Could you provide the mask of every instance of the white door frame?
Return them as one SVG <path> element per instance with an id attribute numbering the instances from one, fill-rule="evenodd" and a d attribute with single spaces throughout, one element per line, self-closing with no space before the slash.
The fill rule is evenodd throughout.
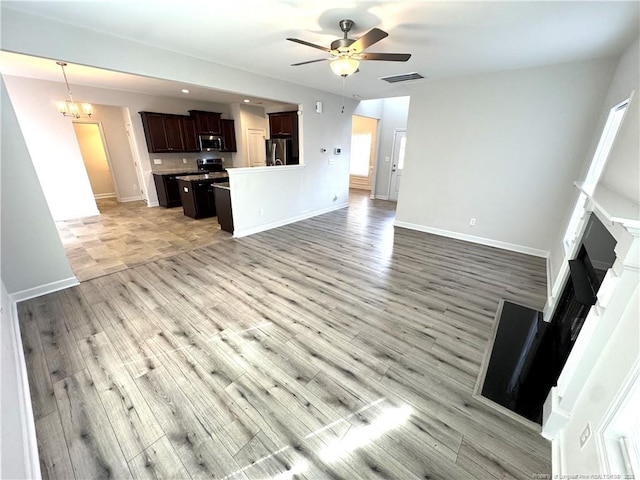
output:
<path id="1" fill-rule="evenodd" d="M 387 189 L 387 199 L 391 200 L 390 199 L 392 179 L 392 173 L 393 160 L 395 156 L 396 150 L 399 146 L 397 140 L 397 133 L 404 132 L 406 137 L 406 128 L 394 128 L 391 156 L 391 160 L 388 167 L 388 177 L 389 177 Z"/>
<path id="2" fill-rule="evenodd" d="M 97 125 L 101 138 L 102 144 L 110 173 L 111 177 L 113 183 L 117 201 L 119 202 L 121 198 L 118 187 L 118 183 L 115 174 L 110 157 L 108 146 L 106 141 L 102 124 L 100 121 L 92 120 L 76 120 L 71 123 L 84 124 L 90 124 Z M 87 177 L 88 179 L 88 172 Z M 77 141 L 77 135 L 76 138 Z M 86 165 L 85 168 L 86 171 Z"/>
<path id="3" fill-rule="evenodd" d="M 141 193 L 140 195 L 142 200 L 146 202 L 147 206 L 151 206 L 149 200 L 149 194 L 146 183 L 144 180 L 144 173 L 138 149 L 138 143 L 135 136 L 132 119 L 129 109 L 126 107 L 121 107 L 122 114 L 128 139 L 130 149 L 138 182 L 138 187 Z"/>

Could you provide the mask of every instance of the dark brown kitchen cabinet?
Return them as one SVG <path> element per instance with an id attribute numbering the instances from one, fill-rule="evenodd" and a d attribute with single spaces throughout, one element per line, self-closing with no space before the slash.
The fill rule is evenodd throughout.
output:
<path id="1" fill-rule="evenodd" d="M 187 116 L 181 118 L 185 152 L 199 152 L 200 150 L 196 128 L 196 123 L 194 118 Z"/>
<path id="2" fill-rule="evenodd" d="M 222 132 L 222 136 L 224 140 L 224 152 L 237 152 L 236 138 L 235 133 L 235 127 L 234 120 L 221 119 Z"/>
<path id="3" fill-rule="evenodd" d="M 197 132 L 199 134 L 208 133 L 218 135 L 222 134 L 221 115 L 220 113 L 195 110 L 189 110 L 190 115 L 195 119 Z"/>
<path id="4" fill-rule="evenodd" d="M 297 114 L 296 110 L 291 112 L 282 112 L 269 114 L 269 120 L 271 137 L 274 138 L 280 136 L 284 136 L 291 137 L 295 131 L 297 135 Z"/>
<path id="5" fill-rule="evenodd" d="M 161 206 L 168 208 L 170 208 L 182 205 L 181 197 L 177 179 L 176 178 L 177 175 L 159 174 L 154 174 L 154 181 L 156 188 L 159 204 Z"/>
<path id="6" fill-rule="evenodd" d="M 188 118 L 184 116 L 149 112 L 140 112 L 141 116 L 147 144 L 149 152 L 154 153 L 179 152 L 190 151 L 185 148 L 185 142 L 182 119 Z"/>
<path id="7" fill-rule="evenodd" d="M 289 111 L 287 112 L 269 113 L 270 138 L 280 138 L 291 139 L 292 157 L 291 161 L 294 165 L 299 163 L 299 145 L 298 122 L 298 118 L 297 111 Z"/>

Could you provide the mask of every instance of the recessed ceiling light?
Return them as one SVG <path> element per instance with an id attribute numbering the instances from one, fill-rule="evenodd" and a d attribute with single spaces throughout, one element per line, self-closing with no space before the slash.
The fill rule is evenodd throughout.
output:
<path id="1" fill-rule="evenodd" d="M 182 89 L 181 92 L 187 94 L 185 93 L 189 93 L 191 92 L 187 89 Z"/>
<path id="2" fill-rule="evenodd" d="M 248 99 L 244 99 L 243 102 L 246 103 L 250 103 L 250 100 Z"/>

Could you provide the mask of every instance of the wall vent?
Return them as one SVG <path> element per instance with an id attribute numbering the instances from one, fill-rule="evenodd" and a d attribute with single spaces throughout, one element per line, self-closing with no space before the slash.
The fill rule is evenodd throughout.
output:
<path id="1" fill-rule="evenodd" d="M 384 77 L 380 77 L 380 80 L 383 80 L 389 83 L 395 83 L 411 81 L 419 80 L 425 78 L 417 72 L 411 72 L 413 73 L 408 73 L 388 76 Z"/>

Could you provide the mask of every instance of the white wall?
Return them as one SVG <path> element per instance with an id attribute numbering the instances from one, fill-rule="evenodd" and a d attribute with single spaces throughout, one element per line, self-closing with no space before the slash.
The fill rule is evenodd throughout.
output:
<path id="1" fill-rule="evenodd" d="M 5 286 L 9 294 L 31 291 L 45 285 L 50 285 L 53 290 L 56 285 L 67 285 L 76 281 L 68 262 L 41 188 L 11 102 L 2 81 L 1 182 L 0 222 L 1 228 L 0 254 L 1 260 L 1 275 Z M 69 127 L 73 136 L 73 131 L 69 121 Z"/>
<path id="2" fill-rule="evenodd" d="M 65 88 L 63 84 L 50 83 L 50 88 L 39 88 L 30 80 L 2 75 L 10 97 L 37 176 L 54 219 L 56 221 L 90 216 L 99 214 L 70 118 L 62 116 L 55 107 L 55 101 L 65 96 Z"/>
<path id="3" fill-rule="evenodd" d="M 572 183 L 580 170 L 613 71 L 614 61 L 607 59 L 501 72 L 461 78 L 425 82 L 411 86 L 411 107 L 409 113 L 406 156 L 397 212 L 397 223 L 409 227 L 451 235 L 545 256 L 562 226 L 573 197 Z M 474 228 L 469 225 L 471 216 L 478 220 Z"/>
<path id="4" fill-rule="evenodd" d="M 634 100 L 628 109 L 600 180 L 605 185 L 612 190 L 640 204 L 640 165 L 638 151 L 640 128 L 639 123 L 640 83 L 639 79 L 640 65 L 640 41 L 637 39 L 630 44 L 617 63 L 614 75 L 603 102 L 588 143 L 589 147 L 584 156 L 581 169 L 575 176 L 574 181 L 584 180 L 592 160 L 611 108 L 626 99 L 635 90 Z M 564 226 L 557 231 L 551 250 L 549 264 L 552 287 L 563 283 L 566 279 L 561 273 L 561 268 L 566 261 L 564 248 L 562 243 L 570 216 L 578 196 L 578 191 L 574 187 L 569 203 L 570 209 L 565 211 Z"/>
<path id="5" fill-rule="evenodd" d="M 628 97 L 634 91 L 634 98 L 627 111 L 601 179 L 602 183 L 619 194 L 634 201 L 636 204 L 640 204 L 640 163 L 638 154 L 640 142 L 640 39 L 637 38 L 627 49 L 621 58 L 617 66 L 614 78 L 608 93 L 605 108 L 609 108 L 619 103 Z"/>
<path id="6" fill-rule="evenodd" d="M 15 414 L 21 409 L 21 401 L 19 393 L 20 387 L 18 377 L 18 371 L 12 325 L 14 321 L 11 314 L 11 308 L 9 296 L 2 282 L 1 289 L 1 302 L 0 335 L 1 345 L 0 372 L 2 380 L 2 387 L 0 391 L 0 417 L 2 421 L 2 427 L 0 431 L 0 478 L 27 478 L 27 464 L 24 460 L 23 444 L 24 440 L 20 416 Z"/>

